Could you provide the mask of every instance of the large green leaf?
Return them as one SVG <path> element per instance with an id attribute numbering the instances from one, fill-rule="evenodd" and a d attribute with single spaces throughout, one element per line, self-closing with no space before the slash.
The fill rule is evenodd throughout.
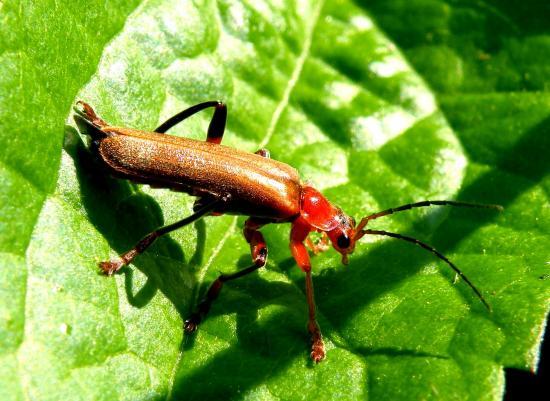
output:
<path id="1" fill-rule="evenodd" d="M 355 5 L 348 2 L 198 2 L 159 1 L 95 3 L 82 8 L 60 1 L 31 5 L 3 3 L 0 74 L 1 154 L 0 399 L 336 399 L 500 399 L 503 389 L 503 367 L 535 368 L 549 301 L 548 276 L 550 213 L 548 205 L 550 100 L 546 82 L 550 48 L 546 9 L 508 1 L 498 7 L 489 2 L 383 1 Z M 210 217 L 161 240 L 120 275 L 110 278 L 99 276 L 96 263 L 128 249 L 149 230 L 189 214 L 193 200 L 190 196 L 114 180 L 97 169 L 73 125 L 69 107 L 77 98 L 91 102 L 109 123 L 149 129 L 188 105 L 210 99 L 223 99 L 230 109 L 225 144 L 253 151 L 265 145 L 274 157 L 298 168 L 304 177 L 356 218 L 387 207 L 427 198 L 452 198 L 505 205 L 503 214 L 473 210 L 418 210 L 378 221 L 371 226 L 423 238 L 454 260 L 483 292 L 494 310 L 489 314 L 463 282 L 453 283 L 453 273 L 430 253 L 390 239 L 365 238 L 345 268 L 333 250 L 313 258 L 319 319 L 327 343 L 328 359 L 316 366 L 309 361 L 303 276 L 290 257 L 286 224 L 263 229 L 271 251 L 267 269 L 228 285 L 195 336 L 182 336 L 182 321 L 219 271 L 232 272 L 249 264 L 248 248 L 240 233 L 244 217 Z M 174 134 L 204 138 L 209 112 L 174 128 Z"/>

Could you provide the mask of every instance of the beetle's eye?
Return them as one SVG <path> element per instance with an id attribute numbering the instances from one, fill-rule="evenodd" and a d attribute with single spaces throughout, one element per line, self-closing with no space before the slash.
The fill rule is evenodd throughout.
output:
<path id="1" fill-rule="evenodd" d="M 339 248 L 343 249 L 347 249 L 350 245 L 350 238 L 343 234 L 337 238 L 337 244 Z"/>

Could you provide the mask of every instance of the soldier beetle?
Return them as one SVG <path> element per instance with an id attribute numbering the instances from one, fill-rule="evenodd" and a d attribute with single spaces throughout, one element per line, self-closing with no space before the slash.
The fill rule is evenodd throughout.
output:
<path id="1" fill-rule="evenodd" d="M 290 250 L 299 268 L 305 273 L 306 297 L 309 310 L 308 329 L 311 336 L 311 358 L 317 363 L 325 357 L 325 349 L 320 329 L 315 316 L 315 307 L 310 258 L 306 246 L 315 253 L 327 249 L 330 243 L 342 256 L 342 263 L 346 264 L 359 239 L 366 235 L 388 236 L 415 244 L 429 251 L 442 260 L 460 276 L 489 310 L 489 305 L 480 292 L 458 267 L 434 248 L 414 238 L 391 232 L 366 228 L 369 221 L 401 211 L 434 205 L 503 210 L 501 206 L 442 200 L 417 202 L 385 210 L 362 218 L 359 223 L 331 203 L 316 189 L 302 183 L 297 171 L 289 165 L 271 159 L 266 149 L 251 153 L 221 145 L 227 117 L 227 109 L 224 103 L 217 101 L 204 102 L 191 107 L 175 115 L 152 132 L 112 126 L 100 118 L 88 104 L 78 101 L 75 107 L 75 120 L 83 132 L 91 137 L 91 150 L 112 175 L 139 183 L 181 191 L 197 197 L 193 214 L 177 222 L 160 228 L 148 234 L 131 249 L 114 260 L 102 262 L 98 265 L 105 274 L 112 275 L 139 255 L 159 237 L 193 222 L 207 215 L 236 214 L 249 216 L 244 225 L 243 234 L 250 247 L 253 262 L 251 266 L 232 274 L 222 274 L 213 282 L 202 300 L 184 324 L 185 331 L 189 333 L 195 331 L 208 312 L 226 282 L 242 277 L 264 266 L 267 260 L 268 250 L 260 228 L 268 223 L 291 223 Z M 211 107 L 214 111 L 207 133 L 206 142 L 164 134 L 167 130 L 196 113 Z M 314 231 L 322 233 L 322 239 L 314 244 L 307 236 Z"/>

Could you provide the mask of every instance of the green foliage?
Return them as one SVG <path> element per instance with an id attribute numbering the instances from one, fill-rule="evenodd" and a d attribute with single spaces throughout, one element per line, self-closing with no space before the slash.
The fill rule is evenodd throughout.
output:
<path id="1" fill-rule="evenodd" d="M 549 8 L 536 0 L 492 2 L 421 0 L 370 1 L 355 5 L 347 1 L 265 2 L 155 0 L 146 2 L 98 1 L 79 8 L 67 1 L 3 2 L 0 6 L 0 142 L 0 396 L 1 400 L 184 399 L 500 399 L 504 384 L 503 367 L 535 368 L 549 300 L 549 278 L 550 98 L 548 91 L 550 56 Z M 442 208 L 412 211 L 372 222 L 373 227 L 419 237 L 449 256 L 481 290 L 494 310 L 489 314 L 463 281 L 453 284 L 453 273 L 430 253 L 391 239 L 369 237 L 361 241 L 346 268 L 333 250 L 313 258 L 319 319 L 328 348 L 327 359 L 315 367 L 309 359 L 303 276 L 289 256 L 287 224 L 263 229 L 271 251 L 267 269 L 227 285 L 197 334 L 183 337 L 182 322 L 219 271 L 233 272 L 249 264 L 248 248 L 240 232 L 244 217 L 210 217 L 160 240 L 122 274 L 109 278 L 98 275 L 97 262 L 125 251 L 151 229 L 190 213 L 192 197 L 112 179 L 97 169 L 72 123 L 71 105 L 80 98 L 89 102 L 112 124 L 150 129 L 188 105 L 211 99 L 223 99 L 230 109 L 225 144 L 253 151 L 265 145 L 273 157 L 297 167 L 303 176 L 354 217 L 421 199 L 449 198 L 505 205 L 504 213 Z M 175 128 L 173 134 L 204 138 L 210 113 L 206 112 Z"/>

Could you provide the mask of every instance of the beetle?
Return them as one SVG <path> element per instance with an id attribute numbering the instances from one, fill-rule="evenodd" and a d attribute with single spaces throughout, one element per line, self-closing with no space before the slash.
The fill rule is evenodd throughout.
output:
<path id="1" fill-rule="evenodd" d="M 408 204 L 369 215 L 361 219 L 359 223 L 335 206 L 313 187 L 302 182 L 297 171 L 288 165 L 270 158 L 269 152 L 264 148 L 252 153 L 221 145 L 227 118 L 227 106 L 219 101 L 209 101 L 195 105 L 175 115 L 151 132 L 128 128 L 111 126 L 99 117 L 90 105 L 80 100 L 75 105 L 75 120 L 83 133 L 91 137 L 90 149 L 99 161 L 112 175 L 139 183 L 181 191 L 197 197 L 193 207 L 193 214 L 179 221 L 159 228 L 148 234 L 131 249 L 113 260 L 101 262 L 99 266 L 105 275 L 112 275 L 144 251 L 159 237 L 208 215 L 235 214 L 249 216 L 244 225 L 243 234 L 250 247 L 253 264 L 233 274 L 222 274 L 211 284 L 204 297 L 184 324 L 184 330 L 188 333 L 195 331 L 208 312 L 226 282 L 242 277 L 266 265 L 268 250 L 260 228 L 269 223 L 291 223 L 290 250 L 298 266 L 305 274 L 306 297 L 309 313 L 307 328 L 311 337 L 311 358 L 317 363 L 326 357 L 324 343 L 316 317 L 309 248 L 315 253 L 326 250 L 330 245 L 342 255 L 342 263 L 346 264 L 358 241 L 365 235 L 381 235 L 413 243 L 429 251 L 448 265 L 462 278 L 486 307 L 490 310 L 490 306 L 481 293 L 453 262 L 431 246 L 414 238 L 388 231 L 368 229 L 367 225 L 372 220 L 409 209 L 432 206 L 447 206 L 503 210 L 501 206 L 447 200 L 425 201 Z M 192 115 L 207 108 L 213 108 L 214 112 L 207 131 L 206 142 L 165 134 L 168 130 Z M 307 237 L 313 231 L 323 235 L 317 244 Z"/>

